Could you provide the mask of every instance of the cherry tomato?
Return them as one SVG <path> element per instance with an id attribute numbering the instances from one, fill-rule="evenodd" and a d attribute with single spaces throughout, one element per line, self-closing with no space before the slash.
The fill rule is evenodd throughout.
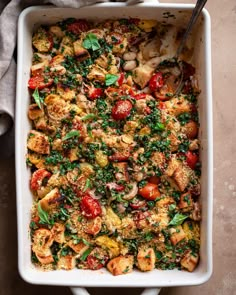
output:
<path id="1" fill-rule="evenodd" d="M 161 72 L 157 72 L 159 73 L 154 74 L 151 78 L 149 82 L 149 87 L 152 92 L 154 92 L 161 88 L 164 84 L 164 81 L 163 76 Z"/>
<path id="2" fill-rule="evenodd" d="M 114 120 L 121 120 L 127 118 L 130 114 L 132 107 L 132 103 L 128 100 L 121 100 L 123 101 L 118 101 L 112 109 L 112 116 Z"/>
<path id="3" fill-rule="evenodd" d="M 108 261 L 108 257 L 106 256 L 100 259 L 91 254 L 87 257 L 87 260 L 88 268 L 92 270 L 97 270 L 102 268 L 106 263 Z"/>
<path id="4" fill-rule="evenodd" d="M 82 214 L 86 216 L 88 218 L 92 219 L 102 214 L 102 210 L 100 204 L 98 200 L 92 198 L 89 194 L 85 194 L 82 198 L 81 202 L 80 206 L 81 205 Z"/>
<path id="5" fill-rule="evenodd" d="M 162 109 L 166 109 L 166 106 L 164 102 L 163 101 L 159 101 L 159 103 L 158 108 L 162 110 Z"/>
<path id="6" fill-rule="evenodd" d="M 137 94 L 133 97 L 137 100 L 144 99 L 146 99 L 147 94 L 145 93 L 140 93 L 138 94 Z"/>
<path id="7" fill-rule="evenodd" d="M 187 151 L 185 155 L 186 156 L 186 160 L 187 164 L 190 168 L 194 170 L 199 159 L 197 154 L 194 153 L 190 151 Z"/>
<path id="8" fill-rule="evenodd" d="M 30 188 L 34 191 L 38 190 L 42 185 L 42 183 L 45 178 L 49 178 L 51 177 L 51 173 L 45 169 L 43 168 L 36 170 L 32 175 L 30 183 Z"/>
<path id="9" fill-rule="evenodd" d="M 125 188 L 125 186 L 124 185 L 120 185 L 114 182 L 110 182 L 112 183 L 107 183 L 106 186 L 111 190 L 112 189 L 119 192 L 124 190 Z"/>
<path id="10" fill-rule="evenodd" d="M 145 200 L 141 200 L 135 199 L 136 200 L 132 200 L 131 204 L 130 202 L 129 204 L 132 209 L 136 210 L 146 207 L 146 203 L 147 204 Z"/>
<path id="11" fill-rule="evenodd" d="M 90 90 L 89 91 L 88 95 L 89 99 L 93 100 L 97 100 L 96 99 L 101 97 L 103 94 L 103 89 L 101 88 L 94 88 Z"/>
<path id="12" fill-rule="evenodd" d="M 120 75 L 117 81 L 118 85 L 121 86 L 123 84 L 125 76 L 123 72 L 121 73 L 120 74 Z"/>
<path id="13" fill-rule="evenodd" d="M 155 176 L 151 176 L 148 180 L 149 183 L 155 184 L 159 184 L 160 182 L 160 177 Z"/>
<path id="14" fill-rule="evenodd" d="M 115 152 L 113 155 L 109 156 L 109 160 L 113 162 L 121 162 L 126 161 L 128 160 L 130 156 L 130 152 L 128 151 L 125 151 L 121 152 Z"/>
<path id="15" fill-rule="evenodd" d="M 161 196 L 159 195 L 161 195 L 157 184 L 149 183 L 148 182 L 145 186 L 139 189 L 139 194 L 144 198 L 148 200 L 154 200 L 159 197 Z"/>
<path id="16" fill-rule="evenodd" d="M 67 29 L 74 34 L 78 35 L 82 32 L 85 32 L 89 30 L 89 25 L 87 21 L 85 20 L 77 20 L 73 23 L 68 25 Z"/>
<path id="17" fill-rule="evenodd" d="M 53 84 L 53 79 L 49 78 L 48 77 L 46 81 L 43 76 L 40 75 L 36 75 L 38 76 L 34 76 L 30 78 L 28 82 L 28 86 L 30 89 L 34 89 L 38 88 L 40 90 L 44 88 L 48 87 Z"/>
<path id="18" fill-rule="evenodd" d="M 84 124 L 82 123 L 78 117 L 75 117 L 72 122 L 73 129 L 72 127 L 72 129 L 78 130 L 80 133 L 80 139 L 85 138 L 87 134 L 86 131 Z"/>
<path id="19" fill-rule="evenodd" d="M 151 114 L 152 111 L 150 107 L 146 106 L 144 109 L 144 114 L 148 115 Z"/>

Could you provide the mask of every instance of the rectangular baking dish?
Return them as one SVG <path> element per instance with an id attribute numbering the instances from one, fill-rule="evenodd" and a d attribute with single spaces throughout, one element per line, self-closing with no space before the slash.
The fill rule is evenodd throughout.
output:
<path id="1" fill-rule="evenodd" d="M 47 6 L 30 7 L 24 10 L 19 17 L 18 36 L 18 59 L 17 82 L 16 115 L 16 173 L 17 195 L 18 243 L 18 265 L 20 274 L 25 281 L 36 284 L 99 287 L 147 287 L 182 286 L 202 284 L 208 280 L 212 272 L 212 201 L 213 179 L 213 168 L 212 109 L 211 58 L 210 19 L 208 12 L 204 9 L 195 29 L 194 36 L 194 52 L 193 63 L 196 67 L 198 75 L 201 92 L 199 100 L 201 153 L 202 169 L 202 175 L 201 179 L 202 191 L 201 197 L 202 209 L 201 238 L 201 260 L 196 270 L 192 273 L 175 270 L 168 270 L 164 271 L 156 270 L 144 273 L 136 271 L 130 274 L 116 277 L 104 270 L 93 271 L 76 269 L 69 271 L 62 270 L 47 272 L 37 270 L 31 262 L 30 239 L 29 232 L 30 212 L 33 199 L 29 187 L 30 172 L 25 162 L 27 135 L 31 127 L 27 115 L 28 107 L 30 99 L 27 84 L 29 78 L 32 55 L 32 34 L 34 27 L 43 24 L 51 24 L 69 17 L 90 19 L 88 20 L 131 17 L 146 19 L 155 19 L 169 23 L 180 25 L 184 27 L 190 16 L 194 5 L 178 4 L 161 4 L 157 2 L 149 2 L 132 5 L 117 3 L 103 3 L 77 9 L 67 8 L 58 8 Z"/>

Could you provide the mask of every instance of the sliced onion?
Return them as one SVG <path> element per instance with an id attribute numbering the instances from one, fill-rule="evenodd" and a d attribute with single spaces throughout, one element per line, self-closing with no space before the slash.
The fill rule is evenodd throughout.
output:
<path id="1" fill-rule="evenodd" d="M 138 187 L 136 182 L 131 183 L 132 187 L 133 186 L 129 193 L 124 196 L 123 199 L 127 200 L 131 200 L 132 199 L 137 195 L 138 191 Z"/>

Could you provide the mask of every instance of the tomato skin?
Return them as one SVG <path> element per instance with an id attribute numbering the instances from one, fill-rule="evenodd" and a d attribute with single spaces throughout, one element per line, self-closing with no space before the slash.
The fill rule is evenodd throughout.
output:
<path id="1" fill-rule="evenodd" d="M 124 185 L 120 185 L 114 182 L 110 182 L 112 183 L 107 183 L 106 185 L 110 190 L 113 189 L 118 192 L 122 191 L 126 188 L 125 187 Z"/>
<path id="2" fill-rule="evenodd" d="M 112 116 L 114 120 L 121 120 L 127 118 L 130 114 L 132 107 L 132 103 L 128 100 L 124 100 L 122 101 L 118 101 L 112 109 Z"/>
<path id="3" fill-rule="evenodd" d="M 152 183 L 153 184 L 159 184 L 160 182 L 160 177 L 155 176 L 151 176 L 148 180 L 148 182 Z"/>
<path id="4" fill-rule="evenodd" d="M 87 217 L 87 218 L 92 219 L 96 217 L 101 215 L 102 213 L 102 211 L 100 203 L 99 204 L 98 200 L 94 199 L 87 193 L 82 198 L 80 206 L 81 206 L 82 214 Z"/>
<path id="5" fill-rule="evenodd" d="M 146 99 L 147 94 L 145 93 L 140 93 L 138 94 L 137 94 L 133 97 L 137 100 L 144 99 Z"/>
<path id="6" fill-rule="evenodd" d="M 130 203 L 129 204 L 132 209 L 136 210 L 146 207 L 147 204 L 145 200 L 136 200 L 138 199 L 135 200 Z"/>
<path id="7" fill-rule="evenodd" d="M 101 97 L 103 94 L 103 89 L 101 88 L 96 88 L 92 89 L 90 92 L 89 90 L 88 96 L 90 100 L 96 100 L 96 99 Z"/>
<path id="8" fill-rule="evenodd" d="M 187 151 L 185 155 L 186 156 L 186 160 L 187 164 L 190 168 L 194 170 L 196 167 L 196 165 L 199 159 L 198 155 L 190 151 Z"/>
<path id="9" fill-rule="evenodd" d="M 100 269 L 105 265 L 108 260 L 108 256 L 105 256 L 102 260 L 97 258 L 97 257 L 93 256 L 95 255 L 89 254 L 87 258 L 87 262 L 88 268 L 92 270 L 96 270 Z"/>
<path id="10" fill-rule="evenodd" d="M 40 75 L 36 75 L 38 76 L 34 76 L 29 79 L 28 83 L 28 87 L 33 90 L 37 88 L 40 90 L 47 87 L 51 86 L 53 82 L 53 79 L 50 78 L 49 77 L 47 82 L 44 81 L 44 77 Z"/>
<path id="11" fill-rule="evenodd" d="M 45 169 L 43 168 L 36 170 L 32 175 L 30 183 L 30 186 L 31 190 L 36 191 L 41 187 L 42 183 L 42 182 L 45 178 L 49 178 L 51 177 L 51 173 Z"/>
<path id="12" fill-rule="evenodd" d="M 120 75 L 117 81 L 117 82 L 120 87 L 123 83 L 125 78 L 125 74 L 123 72 L 121 73 L 120 74 Z"/>
<path id="13" fill-rule="evenodd" d="M 115 152 L 113 155 L 109 156 L 109 160 L 113 162 L 121 162 L 126 161 L 128 160 L 130 156 L 130 152 L 126 151 L 128 152 L 123 151 L 125 152 Z"/>
<path id="14" fill-rule="evenodd" d="M 139 194 L 144 198 L 148 200 L 154 200 L 159 197 L 161 196 L 159 195 L 161 195 L 157 184 L 149 183 L 148 182 L 145 186 L 139 189 Z"/>
<path id="15" fill-rule="evenodd" d="M 151 78 L 149 82 L 149 87 L 152 92 L 154 92 L 161 88 L 164 84 L 164 81 L 163 76 L 161 72 L 157 72 L 159 73 L 154 74 Z"/>
<path id="16" fill-rule="evenodd" d="M 82 32 L 85 32 L 89 30 L 89 25 L 87 21 L 85 20 L 76 20 L 76 21 L 71 24 L 70 23 L 67 27 L 67 30 L 77 35 L 78 35 Z"/>

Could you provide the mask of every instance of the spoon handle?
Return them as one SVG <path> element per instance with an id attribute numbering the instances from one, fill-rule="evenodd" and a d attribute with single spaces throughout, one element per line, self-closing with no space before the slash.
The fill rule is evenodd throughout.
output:
<path id="1" fill-rule="evenodd" d="M 198 18 L 198 17 L 202 10 L 204 6 L 207 1 L 208 0 L 198 0 L 193 10 L 190 21 L 189 22 L 186 30 L 177 50 L 175 57 L 178 58 L 182 51 L 188 36 L 190 32 L 191 32 L 194 25 Z"/>

